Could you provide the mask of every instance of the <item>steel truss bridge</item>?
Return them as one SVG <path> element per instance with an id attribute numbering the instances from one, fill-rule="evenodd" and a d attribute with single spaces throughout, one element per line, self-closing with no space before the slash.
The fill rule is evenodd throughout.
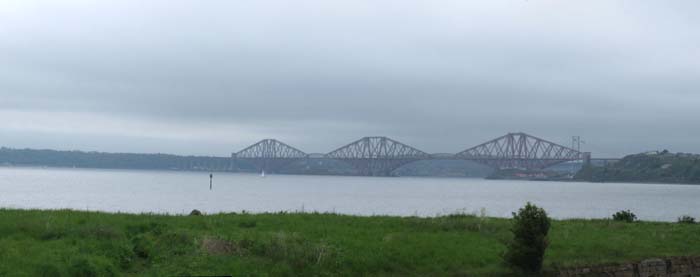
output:
<path id="1" fill-rule="evenodd" d="M 404 165 L 421 160 L 443 159 L 467 160 L 486 165 L 496 169 L 509 169 L 540 170 L 561 163 L 572 161 L 590 162 L 590 153 L 580 151 L 523 133 L 510 133 L 503 136 L 454 154 L 430 154 L 395 140 L 385 137 L 365 137 L 334 150 L 317 158 L 333 159 L 345 162 L 355 168 L 363 176 L 390 176 L 394 170 Z M 266 172 L 276 172 L 285 166 L 304 159 L 313 159 L 310 155 L 296 148 L 274 139 L 265 139 L 231 155 L 234 160 L 247 162 L 255 166 L 258 170 Z"/>

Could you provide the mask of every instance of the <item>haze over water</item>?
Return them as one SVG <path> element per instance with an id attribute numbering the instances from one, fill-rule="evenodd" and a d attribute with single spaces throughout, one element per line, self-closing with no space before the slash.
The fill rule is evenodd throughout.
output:
<path id="1" fill-rule="evenodd" d="M 516 181 L 500 181 L 464 178 L 419 178 L 407 177 L 393 178 L 291 175 L 269 175 L 264 178 L 254 174 L 215 173 L 213 190 L 209 191 L 209 177 L 207 172 L 24 168 L 0 167 L 0 207 L 28 209 L 70 209 L 114 212 L 187 214 L 194 208 L 207 213 L 248 211 L 253 212 L 302 211 L 334 212 L 343 214 L 362 215 L 432 216 L 461 212 L 480 214 L 483 209 L 488 216 L 507 217 L 527 201 L 542 205 L 554 218 L 604 218 L 619 210 L 630 209 L 643 220 L 672 221 L 685 214 L 700 218 L 700 186 L 686 185 Z"/>

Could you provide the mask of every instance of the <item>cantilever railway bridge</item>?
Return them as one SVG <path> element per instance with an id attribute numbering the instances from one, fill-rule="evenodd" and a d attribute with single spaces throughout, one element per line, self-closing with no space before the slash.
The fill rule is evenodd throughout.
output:
<path id="1" fill-rule="evenodd" d="M 499 169 L 515 168 L 529 170 L 543 169 L 550 166 L 564 162 L 581 160 L 585 162 L 590 162 L 590 153 L 580 151 L 523 133 L 510 133 L 455 154 L 446 155 L 442 154 L 430 154 L 395 140 L 385 137 L 365 137 L 334 150 L 321 157 L 346 162 L 358 170 L 361 175 L 370 176 L 390 176 L 394 170 L 406 164 L 421 160 L 443 159 L 469 160 Z M 265 139 L 236 153 L 232 154 L 233 159 L 250 163 L 260 171 L 275 172 L 292 163 L 304 159 L 311 159 L 310 155 L 296 148 L 274 139 Z"/>

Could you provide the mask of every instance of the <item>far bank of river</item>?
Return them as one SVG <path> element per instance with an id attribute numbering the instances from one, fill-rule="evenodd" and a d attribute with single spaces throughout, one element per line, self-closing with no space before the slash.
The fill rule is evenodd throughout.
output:
<path id="1" fill-rule="evenodd" d="M 683 153 L 671 153 L 667 151 L 656 151 L 626 156 L 621 160 L 603 167 L 586 167 L 577 173 L 576 179 L 580 181 L 603 182 L 655 183 L 688 184 L 700 184 L 700 155 Z"/>

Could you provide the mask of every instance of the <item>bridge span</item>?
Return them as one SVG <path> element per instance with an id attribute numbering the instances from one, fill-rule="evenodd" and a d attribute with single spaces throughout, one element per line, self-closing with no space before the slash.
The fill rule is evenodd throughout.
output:
<path id="1" fill-rule="evenodd" d="M 406 164 L 421 160 L 453 159 L 460 160 L 468 160 L 489 166 L 496 169 L 506 169 L 513 168 L 529 170 L 540 170 L 561 163 L 572 161 L 582 161 L 590 164 L 591 157 L 589 152 L 582 152 L 533 136 L 520 132 L 507 134 L 455 154 L 431 154 L 387 137 L 365 137 L 338 148 L 326 154 L 308 154 L 296 148 L 274 139 L 265 139 L 231 155 L 233 159 L 250 163 L 260 171 L 275 172 L 288 165 L 299 160 L 320 158 L 333 159 L 345 162 L 355 168 L 362 176 L 390 176 L 393 171 Z"/>

